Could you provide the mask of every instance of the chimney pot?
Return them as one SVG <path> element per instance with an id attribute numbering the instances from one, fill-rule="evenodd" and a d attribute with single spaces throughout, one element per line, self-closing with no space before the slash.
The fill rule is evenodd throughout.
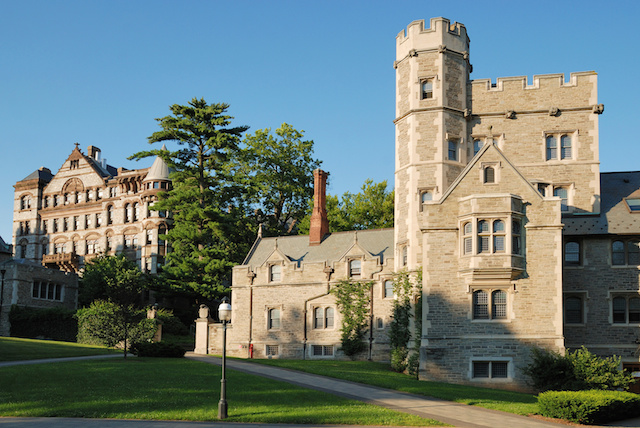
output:
<path id="1" fill-rule="evenodd" d="M 325 171 L 318 169 L 313 171 L 314 177 L 314 204 L 310 222 L 309 241 L 310 245 L 320 245 L 323 239 L 329 232 L 329 226 L 326 208 L 326 182 L 328 175 Z"/>

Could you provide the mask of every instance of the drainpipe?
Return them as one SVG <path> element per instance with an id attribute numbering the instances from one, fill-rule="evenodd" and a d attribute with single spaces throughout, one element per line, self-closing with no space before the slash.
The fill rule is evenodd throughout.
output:
<path id="1" fill-rule="evenodd" d="M 249 358 L 253 358 L 252 345 L 252 335 L 253 313 L 253 286 L 250 286 L 249 311 L 249 344 L 248 348 Z"/>
<path id="2" fill-rule="evenodd" d="M 374 318 L 374 284 L 372 284 L 370 288 L 370 320 L 369 339 L 369 343 L 368 360 L 371 361 L 372 359 L 373 336 Z M 371 276 L 372 280 L 373 280 L 374 275 L 379 273 L 383 270 L 383 266 L 381 264 L 377 271 L 373 272 Z"/>

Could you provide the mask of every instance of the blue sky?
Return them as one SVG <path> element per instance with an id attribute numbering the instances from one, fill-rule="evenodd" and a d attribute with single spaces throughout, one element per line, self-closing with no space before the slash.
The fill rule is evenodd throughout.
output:
<path id="1" fill-rule="evenodd" d="M 252 131 L 287 123 L 305 131 L 306 137 L 315 141 L 315 154 L 330 174 L 328 193 L 357 192 L 366 179 L 394 181 L 394 83 L 395 36 L 414 20 L 440 16 L 465 24 L 471 41 L 470 58 L 474 68 L 472 79 L 596 70 L 599 75 L 599 102 L 606 104 L 600 120 L 600 149 L 601 171 L 639 170 L 640 148 L 635 126 L 640 95 L 637 21 L 640 17 L 640 1 L 438 1 L 169 1 L 155 0 L 64 1 L 0 0 L 0 142 L 3 163 L 0 169 L 0 236 L 10 243 L 12 231 L 13 184 L 43 165 L 56 172 L 78 142 L 84 152 L 89 144 L 99 147 L 110 165 L 131 168 L 150 166 L 151 160 L 135 162 L 125 160 L 132 153 L 150 148 L 146 138 L 159 128 L 154 119 L 169 114 L 168 105 L 186 103 L 194 97 L 229 104 L 235 125 L 249 125 Z"/>

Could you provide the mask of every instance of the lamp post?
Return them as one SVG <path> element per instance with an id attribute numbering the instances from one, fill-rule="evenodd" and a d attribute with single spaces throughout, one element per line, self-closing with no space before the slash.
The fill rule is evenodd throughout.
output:
<path id="1" fill-rule="evenodd" d="M 221 387 L 221 396 L 218 408 L 218 419 L 227 419 L 226 383 L 226 336 L 227 324 L 231 318 L 231 306 L 227 297 L 225 296 L 219 306 L 218 311 L 219 318 L 223 324 L 223 343 L 222 364 Z"/>

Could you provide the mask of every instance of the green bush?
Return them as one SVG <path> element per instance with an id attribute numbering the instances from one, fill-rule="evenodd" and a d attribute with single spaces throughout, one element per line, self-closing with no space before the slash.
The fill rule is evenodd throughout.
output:
<path id="1" fill-rule="evenodd" d="M 634 380 L 629 373 L 619 370 L 620 364 L 620 357 L 601 358 L 589 352 L 586 348 L 583 347 L 573 352 L 568 352 L 563 356 L 557 353 L 537 348 L 532 348 L 532 362 L 522 370 L 531 380 L 531 385 L 539 391 L 556 390 L 567 390 L 572 391 L 598 389 L 603 390 L 611 390 L 626 389 Z"/>
<path id="2" fill-rule="evenodd" d="M 41 338 L 71 342 L 76 342 L 78 327 L 75 317 L 75 311 L 62 308 L 51 308 L 45 309 L 25 307 L 21 307 L 12 305 L 9 315 L 9 319 L 11 326 L 10 335 L 14 337 L 27 338 Z"/>
<path id="3" fill-rule="evenodd" d="M 118 305 L 107 301 L 94 301 L 88 308 L 84 308 L 77 311 L 78 327 L 78 342 L 88 344 L 113 347 L 124 341 L 124 319 L 123 314 Z M 127 320 L 128 338 L 128 343 L 146 342 L 152 339 L 157 329 L 156 320 L 146 318 L 146 310 L 133 308 L 130 312 L 130 319 Z"/>
<path id="4" fill-rule="evenodd" d="M 184 336 L 189 334 L 189 329 L 179 318 L 174 315 L 172 311 L 165 309 L 159 309 L 157 314 L 157 318 L 162 325 L 162 334 L 171 334 L 180 336 Z"/>
<path id="5" fill-rule="evenodd" d="M 418 350 L 414 350 L 409 357 L 407 361 L 407 366 L 409 375 L 413 376 L 417 379 L 419 379 L 419 367 L 420 359 L 419 352 Z"/>
<path id="6" fill-rule="evenodd" d="M 408 352 L 407 348 L 403 347 L 397 347 L 392 349 L 391 354 L 391 369 L 397 372 L 402 373 L 407 369 L 407 360 Z"/>
<path id="7" fill-rule="evenodd" d="M 538 399 L 539 412 L 546 417 L 558 418 L 589 425 L 607 423 L 612 421 L 626 419 L 640 416 L 640 396 L 632 393 L 613 391 L 591 390 L 587 391 L 549 391 L 539 394 Z"/>
<path id="8" fill-rule="evenodd" d="M 146 342 L 142 343 L 137 343 L 131 346 L 131 351 L 139 357 L 177 358 L 181 358 L 184 357 L 186 351 L 180 346 L 163 342 Z"/>

